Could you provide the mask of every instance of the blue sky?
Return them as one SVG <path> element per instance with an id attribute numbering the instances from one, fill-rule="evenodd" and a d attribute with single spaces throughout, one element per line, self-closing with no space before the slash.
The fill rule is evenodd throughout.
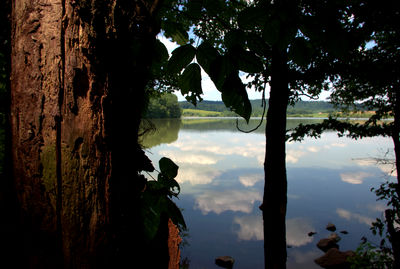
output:
<path id="1" fill-rule="evenodd" d="M 203 100 L 221 101 L 221 95 L 219 91 L 215 87 L 213 83 L 206 73 L 202 69 L 202 84 L 203 94 L 202 96 Z M 171 41 L 162 35 L 158 35 L 158 39 L 163 42 L 167 49 L 170 55 L 175 48 L 179 46 L 178 44 Z M 247 92 L 250 100 L 258 99 L 262 99 L 262 92 L 257 92 L 253 89 L 248 89 Z M 177 96 L 179 101 L 183 101 L 186 100 L 180 93 L 179 91 L 174 92 Z M 321 94 L 320 100 L 325 100 L 329 95 L 328 91 Z M 266 98 L 269 98 L 269 86 L 267 86 L 266 94 Z M 244 83 L 248 81 L 244 74 L 241 78 Z M 307 98 L 303 100 L 309 100 Z"/>

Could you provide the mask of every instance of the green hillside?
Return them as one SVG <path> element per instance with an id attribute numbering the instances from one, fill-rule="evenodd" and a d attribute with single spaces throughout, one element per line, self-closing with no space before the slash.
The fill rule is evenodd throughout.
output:
<path id="1" fill-rule="evenodd" d="M 288 116 L 303 116 L 326 117 L 331 113 L 335 112 L 333 105 L 328 102 L 322 101 L 299 101 L 293 106 L 288 106 Z M 186 116 L 190 110 L 191 116 L 195 116 L 196 110 L 200 110 L 198 116 L 205 113 L 204 111 L 220 112 L 219 116 L 235 116 L 235 113 L 231 112 L 228 108 L 227 109 L 222 101 L 209 101 L 205 100 L 199 103 L 198 103 L 196 107 L 187 101 L 182 101 L 178 103 L 183 110 L 183 116 Z M 262 115 L 263 109 L 261 106 L 261 99 L 256 100 L 251 100 L 251 103 L 253 111 L 252 116 L 255 117 L 259 117 Z M 268 105 L 268 99 L 267 101 L 267 107 Z"/>

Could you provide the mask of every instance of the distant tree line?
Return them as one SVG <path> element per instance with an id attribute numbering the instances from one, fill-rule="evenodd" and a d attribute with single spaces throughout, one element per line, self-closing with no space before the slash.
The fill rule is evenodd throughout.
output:
<path id="1" fill-rule="evenodd" d="M 145 113 L 145 118 L 154 118 L 152 119 L 161 118 L 180 118 L 182 113 L 181 109 L 178 102 L 177 96 L 171 93 L 163 93 L 159 94 L 150 96 L 148 105 L 147 109 Z"/>
<path id="2" fill-rule="evenodd" d="M 334 105 L 329 102 L 325 101 L 297 101 L 293 106 L 289 106 L 287 111 L 287 115 L 311 114 L 320 113 L 331 113 L 339 111 Z M 182 109 L 194 109 L 210 111 L 223 112 L 223 115 L 231 116 L 235 116 L 236 114 L 228 109 L 222 101 L 211 101 L 203 100 L 195 106 L 187 101 L 182 101 L 178 103 Z M 262 102 L 261 98 L 256 100 L 250 100 L 252 108 L 252 116 L 257 117 L 261 116 L 263 111 Z M 357 108 L 361 110 L 365 110 L 361 107 Z M 268 99 L 267 101 L 267 110 L 268 108 Z"/>

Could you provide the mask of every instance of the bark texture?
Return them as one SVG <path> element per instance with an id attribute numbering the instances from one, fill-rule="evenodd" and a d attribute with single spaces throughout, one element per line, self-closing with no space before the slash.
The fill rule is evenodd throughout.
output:
<path id="1" fill-rule="evenodd" d="M 289 93 L 288 83 L 287 56 L 285 52 L 273 46 L 272 57 L 272 78 L 266 129 L 266 151 L 264 167 L 265 177 L 265 182 L 263 204 L 261 208 L 263 212 L 264 230 L 264 246 L 265 268 L 272 269 L 279 269 L 286 268 L 286 261 L 287 257 L 286 246 L 286 228 L 285 223 L 287 200 L 287 182 L 285 153 L 286 117 Z"/>
<path id="2" fill-rule="evenodd" d="M 135 160 L 139 151 L 137 137 L 143 103 L 145 85 L 148 81 L 152 50 L 156 34 L 159 30 L 153 20 L 159 0 L 147 6 L 134 1 L 114 0 L 105 1 L 43 0 L 13 0 L 12 6 L 11 122 L 12 128 L 12 152 L 14 176 L 24 234 L 26 259 L 32 268 L 103 268 L 119 262 L 140 265 L 141 255 L 149 251 L 150 247 L 135 251 L 144 240 L 140 234 L 141 223 L 138 217 L 138 196 L 135 192 L 135 180 L 140 169 Z"/>

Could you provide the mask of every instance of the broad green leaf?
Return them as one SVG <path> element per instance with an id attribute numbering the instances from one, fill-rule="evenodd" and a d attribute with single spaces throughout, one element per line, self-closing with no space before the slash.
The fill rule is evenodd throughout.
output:
<path id="1" fill-rule="evenodd" d="M 169 56 L 168 51 L 164 44 L 160 41 L 157 38 L 154 45 L 153 62 L 152 60 L 151 70 L 154 76 L 157 77 L 161 76 L 162 69 L 167 63 Z"/>
<path id="2" fill-rule="evenodd" d="M 264 26 L 265 23 L 268 17 L 268 13 L 262 8 L 256 7 L 248 7 L 239 13 L 238 20 L 239 27 L 244 30 L 254 30 L 255 28 Z"/>
<path id="3" fill-rule="evenodd" d="M 208 42 L 204 42 L 198 46 L 196 53 L 196 58 L 198 62 L 205 71 L 206 73 L 210 73 L 212 61 L 213 63 L 220 55 L 218 51 L 210 44 Z"/>
<path id="4" fill-rule="evenodd" d="M 172 38 L 172 40 L 180 45 L 184 45 L 188 43 L 189 39 L 188 33 L 187 33 L 186 29 L 184 29 L 182 25 L 176 22 L 169 20 L 163 21 L 162 28 L 164 31 L 165 36 L 168 37 Z"/>
<path id="5" fill-rule="evenodd" d="M 170 159 L 165 157 L 164 157 L 159 160 L 159 167 L 162 174 L 171 179 L 175 178 L 177 176 L 179 167 Z"/>
<path id="6" fill-rule="evenodd" d="M 154 52 L 153 57 L 156 61 L 161 62 L 167 61 L 169 57 L 168 51 L 164 44 L 159 40 L 157 38 L 155 44 L 154 48 Z"/>
<path id="7" fill-rule="evenodd" d="M 201 81 L 201 70 L 200 66 L 196 63 L 193 63 L 188 66 L 185 69 L 183 73 L 179 78 L 178 84 L 181 90 L 182 95 L 189 95 L 189 99 L 195 106 L 197 102 L 197 99 L 202 100 L 200 99 L 200 95 L 204 92 L 202 92 Z"/>
<path id="8" fill-rule="evenodd" d="M 141 216 L 143 221 L 144 227 L 144 232 L 146 237 L 149 241 L 153 239 L 157 233 L 160 225 L 162 209 L 163 205 L 161 200 L 160 202 L 160 196 L 152 194 L 146 191 L 143 197 L 143 206 L 141 209 Z"/>
<path id="9" fill-rule="evenodd" d="M 169 60 L 167 68 L 169 73 L 172 74 L 180 73 L 182 69 L 186 67 L 193 59 L 196 53 L 196 50 L 192 45 L 188 44 L 179 47 L 174 50 L 170 59 Z"/>

